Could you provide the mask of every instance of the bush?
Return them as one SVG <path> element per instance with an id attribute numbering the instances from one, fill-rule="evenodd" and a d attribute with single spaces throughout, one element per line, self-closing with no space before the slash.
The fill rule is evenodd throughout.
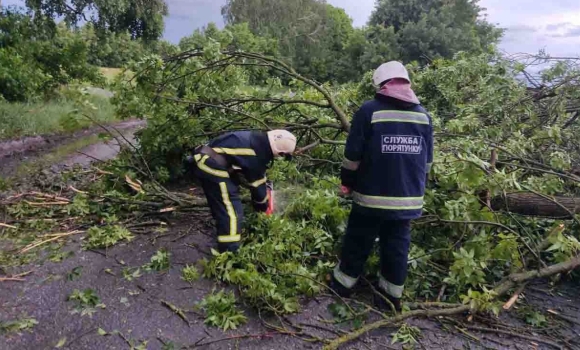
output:
<path id="1" fill-rule="evenodd" d="M 97 84 L 103 84 L 104 80 L 97 68 L 88 63 L 88 46 L 78 33 L 69 30 L 63 23 L 55 27 L 40 19 L 35 19 L 13 8 L 6 8 L 0 14 L 0 96 L 7 101 L 27 101 L 34 98 L 52 94 L 58 86 L 77 81 L 85 81 Z"/>

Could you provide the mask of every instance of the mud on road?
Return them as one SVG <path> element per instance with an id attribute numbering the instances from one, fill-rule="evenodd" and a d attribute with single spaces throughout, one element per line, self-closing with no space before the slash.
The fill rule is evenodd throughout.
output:
<path id="1" fill-rule="evenodd" d="M 66 153 L 59 156 L 54 163 L 45 165 L 48 167 L 69 166 L 77 164 L 85 166 L 96 160 L 108 160 L 114 158 L 119 151 L 119 143 L 134 142 L 134 133 L 146 124 L 141 120 L 129 120 L 104 126 L 115 137 L 108 141 L 102 141 L 94 138 L 98 135 L 106 132 L 102 127 L 96 126 L 70 134 L 63 134 L 28 137 L 0 142 L 0 177 L 10 177 L 16 174 L 19 167 L 26 163 L 33 164 L 40 161 L 48 155 L 56 153 L 60 149 L 70 148 Z M 82 140 L 88 140 L 91 136 L 95 141 L 91 144 L 83 144 Z M 75 143 L 83 146 L 75 150 Z"/>

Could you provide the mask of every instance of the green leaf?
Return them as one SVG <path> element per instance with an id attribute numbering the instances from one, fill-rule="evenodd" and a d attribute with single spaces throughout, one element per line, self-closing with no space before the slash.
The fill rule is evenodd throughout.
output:
<path id="1" fill-rule="evenodd" d="M 66 343 L 67 337 L 64 337 L 59 340 L 59 341 L 55 346 L 55 348 L 59 348 L 63 347 Z"/>

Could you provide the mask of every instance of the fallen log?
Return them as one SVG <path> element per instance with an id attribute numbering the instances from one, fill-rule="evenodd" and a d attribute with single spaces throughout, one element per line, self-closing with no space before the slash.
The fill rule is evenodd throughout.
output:
<path id="1" fill-rule="evenodd" d="M 494 197 L 491 201 L 491 209 L 497 211 L 504 211 L 527 216 L 535 216 L 559 219 L 571 219 L 573 215 L 580 214 L 580 197 L 564 197 L 560 196 L 556 197 L 542 196 L 538 194 L 529 192 L 522 192 L 507 194 L 503 196 Z"/>

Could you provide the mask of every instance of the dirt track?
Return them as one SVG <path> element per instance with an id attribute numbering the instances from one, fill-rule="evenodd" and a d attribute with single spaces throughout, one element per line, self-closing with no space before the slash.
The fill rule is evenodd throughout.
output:
<path id="1" fill-rule="evenodd" d="M 215 288 L 229 288 L 212 280 L 201 279 L 192 286 L 180 279 L 181 269 L 185 264 L 194 264 L 208 255 L 214 243 L 212 220 L 207 211 L 171 217 L 167 232 L 152 232 L 138 236 L 132 242 L 116 246 L 108 250 L 85 251 L 80 248 L 80 236 L 76 237 L 62 249 L 73 254 L 61 262 L 48 261 L 5 271 L 10 274 L 33 271 L 23 282 L 0 282 L 0 322 L 30 316 L 39 322 L 32 330 L 17 334 L 0 335 L 0 349 L 52 349 L 60 340 L 67 338 L 63 349 L 129 349 L 128 340 L 135 347 L 147 341 L 147 349 L 163 349 L 163 343 L 173 343 L 176 350 L 185 345 L 202 349 L 291 349 L 320 348 L 320 343 L 309 343 L 290 335 L 275 334 L 261 323 L 261 319 L 251 310 L 245 309 L 249 322 L 238 330 L 225 333 L 203 324 L 203 319 L 193 306 Z M 550 349 L 549 345 L 519 338 L 472 330 L 458 331 L 448 319 L 432 320 L 411 320 L 410 324 L 420 327 L 423 333 L 417 348 L 430 349 Z M 547 283 L 538 283 L 525 291 L 527 303 L 547 316 L 546 309 L 556 310 L 573 319 L 580 320 L 580 299 L 575 285 L 566 285 L 558 289 L 558 294 L 551 294 Z M 288 318 L 295 325 L 300 325 L 310 334 L 325 338 L 337 337 L 335 333 L 324 331 L 320 327 L 329 328 L 319 318 L 332 318 L 327 309 L 333 298 L 323 296 L 315 299 L 303 300 L 303 312 Z M 523 322 L 512 313 L 503 313 L 499 321 L 511 327 L 511 332 L 537 337 L 548 335 L 558 340 L 567 340 L 571 348 L 579 349 L 580 325 L 550 318 L 549 325 L 553 327 L 557 322 L 560 327 L 530 334 Z M 67 299 L 74 289 L 82 289 L 93 288 L 107 308 L 96 310 L 92 317 L 72 313 L 73 305 Z M 161 247 L 171 252 L 171 269 L 163 273 L 142 271 L 142 275 L 130 281 L 123 277 L 123 269 L 143 266 Z M 343 349 L 399 349 L 401 345 L 391 345 L 391 335 L 398 327 L 392 327 L 371 332 L 357 342 L 348 345 Z M 76 163 L 87 166 L 92 158 L 114 157 L 117 146 L 95 144 L 82 151 L 90 156 L 71 155 L 58 166 L 70 166 Z M 166 301 L 186 311 L 189 325 L 161 303 Z M 98 335 L 99 327 L 108 332 L 120 331 L 126 339 L 118 335 Z M 79 266 L 80 274 L 73 280 L 69 280 L 72 271 Z M 279 319 L 262 315 L 266 321 L 277 325 Z M 490 328 L 483 319 L 470 325 Z M 458 317 L 457 321 L 467 325 L 466 317 Z M 126 135 L 131 135 L 132 129 L 128 126 Z M 36 157 L 46 153 L 36 150 Z M 16 161 L 4 159 L 5 164 Z"/>

